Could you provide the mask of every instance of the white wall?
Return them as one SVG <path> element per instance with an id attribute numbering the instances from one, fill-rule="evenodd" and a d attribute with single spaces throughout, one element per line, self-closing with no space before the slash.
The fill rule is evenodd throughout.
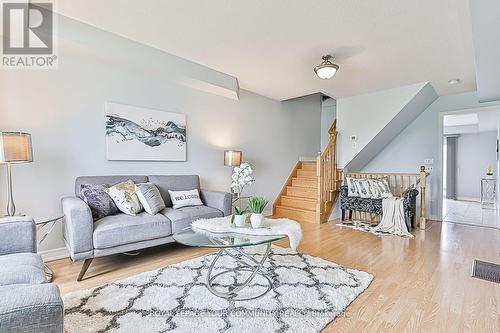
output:
<path id="1" fill-rule="evenodd" d="M 458 200 L 471 200 L 480 201 L 480 184 L 481 178 L 485 177 L 486 173 L 486 168 L 489 164 L 493 168 L 495 176 L 497 174 L 496 157 L 496 147 L 497 131 L 489 131 L 487 132 L 480 132 L 472 134 L 459 134 L 457 141 L 457 146 L 456 165 L 457 169 L 456 176 L 456 196 Z"/>
<path id="2" fill-rule="evenodd" d="M 81 175 L 137 174 L 199 174 L 204 188 L 228 191 L 231 169 L 223 166 L 223 149 L 230 148 L 242 150 L 244 159 L 254 164 L 256 183 L 249 188 L 249 193 L 262 194 L 273 201 L 300 156 L 314 156 L 320 147 L 320 93 L 282 103 L 244 90 L 240 90 L 239 101 L 185 87 L 161 72 L 151 72 L 152 68 L 166 66 L 157 50 L 141 46 L 141 57 L 153 59 L 146 70 L 139 66 L 128 66 L 125 53 L 119 62 L 120 54 L 99 55 L 96 50 L 61 42 L 59 53 L 59 70 L 46 70 L 2 71 L 0 83 L 0 131 L 20 130 L 32 133 L 34 153 L 34 163 L 13 166 L 14 193 L 18 212 L 36 216 L 49 215 L 60 211 L 60 201 L 63 196 L 74 195 L 74 179 Z M 108 101 L 187 114 L 187 162 L 141 162 L 107 161 L 105 154 L 105 122 L 104 105 Z M 61 228 L 59 224 L 40 251 L 63 247 Z M 6 210 L 6 169 L 2 166 L 0 170 L 0 216 Z M 118 39 L 122 50 L 135 49 L 137 44 L 103 32 L 109 44 Z"/>
<path id="3" fill-rule="evenodd" d="M 329 142 L 329 135 L 328 131 L 336 118 L 336 103 L 335 99 L 330 98 L 322 102 L 321 109 L 321 152 L 325 149 Z"/>
<path id="4" fill-rule="evenodd" d="M 418 172 L 419 166 L 423 165 L 424 159 L 429 158 L 434 160 L 434 171 L 428 179 L 427 192 L 430 219 L 441 220 L 442 166 L 442 129 L 440 129 L 440 115 L 450 112 L 458 112 L 468 109 L 482 109 L 499 105 L 500 111 L 500 102 L 483 103 L 479 104 L 476 92 L 469 92 L 460 94 L 441 96 L 431 105 L 413 122 L 405 129 L 370 162 L 363 170 L 369 172 Z"/>

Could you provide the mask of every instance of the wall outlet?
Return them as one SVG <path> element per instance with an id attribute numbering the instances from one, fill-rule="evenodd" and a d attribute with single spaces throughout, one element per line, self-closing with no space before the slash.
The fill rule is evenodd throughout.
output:
<path id="1" fill-rule="evenodd" d="M 434 163 L 433 159 L 429 158 L 428 159 L 424 159 L 424 164 L 427 165 L 432 164 Z"/>
<path id="2" fill-rule="evenodd" d="M 350 140 L 353 141 L 357 141 L 357 135 L 350 135 Z"/>
<path id="3" fill-rule="evenodd" d="M 356 149 L 357 147 L 357 142 L 356 141 L 352 141 L 352 148 Z"/>
<path id="4" fill-rule="evenodd" d="M 432 173 L 434 170 L 433 166 L 426 166 L 426 171 L 430 173 Z"/>

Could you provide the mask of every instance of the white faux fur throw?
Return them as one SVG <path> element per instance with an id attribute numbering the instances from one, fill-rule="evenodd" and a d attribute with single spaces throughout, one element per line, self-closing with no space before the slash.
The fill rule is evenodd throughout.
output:
<path id="1" fill-rule="evenodd" d="M 233 227 L 230 223 L 231 216 L 226 217 L 205 219 L 200 219 L 191 223 L 192 227 L 216 233 L 236 233 L 252 235 L 287 235 L 289 239 L 290 247 L 295 252 L 300 242 L 302 237 L 301 225 L 297 222 L 286 218 L 274 219 L 265 219 L 267 227 L 254 229 L 250 227 L 248 228 L 239 228 Z"/>
<path id="2" fill-rule="evenodd" d="M 391 197 L 393 198 L 387 198 L 382 201 L 383 214 L 381 222 L 375 227 L 374 231 L 378 231 L 392 234 L 406 237 L 415 238 L 407 229 L 405 221 L 403 198 Z"/>

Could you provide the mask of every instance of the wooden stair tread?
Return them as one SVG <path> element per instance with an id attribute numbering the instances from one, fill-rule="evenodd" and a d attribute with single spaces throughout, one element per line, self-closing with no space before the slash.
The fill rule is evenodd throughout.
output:
<path id="1" fill-rule="evenodd" d="M 282 208 L 288 210 L 296 211 L 301 212 L 315 212 L 315 210 L 306 209 L 302 208 L 291 207 L 289 206 L 278 205 L 275 207 L 280 208 Z"/>
<path id="2" fill-rule="evenodd" d="M 311 202 L 316 202 L 318 201 L 312 198 L 304 197 L 303 197 L 291 195 L 284 195 L 280 197 L 285 198 L 301 200 Z"/>

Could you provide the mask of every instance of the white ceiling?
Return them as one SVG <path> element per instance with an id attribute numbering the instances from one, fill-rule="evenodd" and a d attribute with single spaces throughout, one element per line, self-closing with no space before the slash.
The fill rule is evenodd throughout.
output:
<path id="1" fill-rule="evenodd" d="M 468 113 L 470 114 L 449 115 L 445 115 L 444 118 L 444 126 L 456 126 L 473 125 L 477 125 L 479 122 L 479 118 L 477 113 Z"/>
<path id="2" fill-rule="evenodd" d="M 500 99 L 500 67 L 499 63 L 500 53 L 500 24 L 499 20 L 500 14 L 500 1 L 496 0 L 482 0 L 480 1 L 471 1 L 470 5 L 472 21 L 472 29 L 475 54 L 476 73 L 478 97 L 481 102 L 491 101 Z"/>
<path id="3" fill-rule="evenodd" d="M 454 115 L 444 115 L 444 134 L 457 134 L 474 133 L 492 131 L 497 131 L 499 127 L 499 111 L 484 111 L 476 113 L 470 113 Z"/>
<path id="4" fill-rule="evenodd" d="M 241 0 L 144 0 L 57 0 L 56 10 L 65 15 L 103 29 L 237 77 L 242 88 L 279 100 L 287 99 L 321 91 L 333 97 L 344 97 L 426 81 L 430 81 L 440 95 L 476 90 L 470 17 L 467 0 Z M 318 79 L 312 70 L 326 52 L 336 55 L 340 69 L 336 77 L 325 81 Z M 462 84 L 448 85 L 447 80 L 460 77 Z"/>

